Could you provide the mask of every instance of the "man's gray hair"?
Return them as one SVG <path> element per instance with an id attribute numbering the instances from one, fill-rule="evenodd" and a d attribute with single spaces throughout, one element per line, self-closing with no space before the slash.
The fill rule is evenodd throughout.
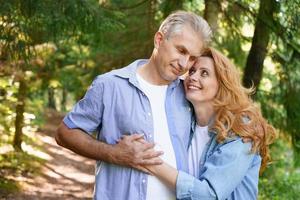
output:
<path id="1" fill-rule="evenodd" d="M 199 38 L 200 36 L 203 41 L 206 47 L 211 40 L 212 35 L 212 31 L 210 27 L 206 21 L 201 17 L 191 12 L 183 11 L 176 11 L 168 16 L 162 23 L 159 29 L 166 37 L 168 40 L 172 34 L 176 33 L 180 33 L 182 30 L 183 26 L 188 25 L 197 33 L 199 33 Z"/>

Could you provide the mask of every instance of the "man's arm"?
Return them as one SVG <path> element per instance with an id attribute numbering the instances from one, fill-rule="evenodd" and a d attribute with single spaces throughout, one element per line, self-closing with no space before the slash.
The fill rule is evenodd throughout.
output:
<path id="1" fill-rule="evenodd" d="M 56 141 L 59 145 L 71 150 L 76 153 L 89 158 L 96 160 L 101 160 L 109 163 L 137 168 L 143 171 L 148 171 L 141 167 L 141 165 L 154 165 L 163 163 L 158 157 L 163 153 L 161 152 L 157 152 L 153 150 L 154 144 L 140 144 L 133 141 L 140 139 L 144 136 L 136 134 L 132 136 L 123 136 L 122 143 L 118 143 L 113 145 L 102 142 L 95 139 L 91 136 L 79 129 L 70 129 L 62 122 L 59 127 L 55 136 Z"/>

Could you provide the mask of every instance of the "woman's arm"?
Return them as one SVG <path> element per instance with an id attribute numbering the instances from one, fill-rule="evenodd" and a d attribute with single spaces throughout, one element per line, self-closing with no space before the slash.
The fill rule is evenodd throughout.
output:
<path id="1" fill-rule="evenodd" d="M 208 152 L 208 157 L 201 169 L 200 175 L 197 179 L 190 175 L 180 171 L 177 178 L 176 194 L 178 199 L 186 198 L 197 199 L 226 199 L 233 196 L 235 197 L 232 199 L 252 200 L 257 199 L 258 187 L 258 180 L 261 157 L 250 152 L 251 148 L 251 143 L 244 143 L 240 137 L 238 139 L 225 143 L 220 146 L 213 152 Z"/>
<path id="2" fill-rule="evenodd" d="M 155 176 L 159 179 L 166 185 L 170 188 L 175 191 L 176 187 L 176 182 L 178 174 L 178 170 L 164 162 L 163 164 L 157 165 L 148 165 L 144 167 L 149 170 L 151 173 L 151 174 Z"/>
<path id="3" fill-rule="evenodd" d="M 260 163 L 260 157 L 254 159 L 255 155 L 250 153 L 251 147 L 251 143 L 244 143 L 241 138 L 237 139 L 223 144 L 215 151 L 209 155 L 203 166 L 199 177 L 195 177 L 184 172 L 179 171 L 166 163 L 158 165 L 142 165 L 163 182 L 172 189 L 176 191 L 176 195 L 177 199 L 197 199 L 201 200 L 216 199 L 224 199 L 229 198 L 232 193 L 237 196 L 236 199 L 244 199 L 251 200 L 257 198 L 258 182 L 258 178 Z M 149 155 L 156 151 L 152 149 Z"/>
<path id="4" fill-rule="evenodd" d="M 244 143 L 240 138 L 224 144 L 211 154 L 205 162 L 200 174 L 197 178 L 184 172 L 179 171 L 165 163 L 158 165 L 152 165 L 145 166 L 149 171 L 172 189 L 176 191 L 176 195 L 177 199 L 197 199 L 201 200 L 214 199 L 224 199 L 229 198 L 231 194 L 235 195 L 236 199 L 244 199 L 251 200 L 257 198 L 258 186 L 258 176 L 260 164 L 260 157 L 250 153 L 251 143 Z"/>

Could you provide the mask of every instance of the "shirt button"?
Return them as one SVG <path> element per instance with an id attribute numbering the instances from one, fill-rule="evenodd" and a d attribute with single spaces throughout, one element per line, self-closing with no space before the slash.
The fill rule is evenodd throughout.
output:
<path id="1" fill-rule="evenodd" d="M 149 134 L 149 138 L 152 138 L 152 134 Z"/>
<path id="2" fill-rule="evenodd" d="M 151 116 L 151 114 L 152 113 L 148 112 L 148 115 Z"/>
<path id="3" fill-rule="evenodd" d="M 142 179 L 142 183 L 146 183 L 146 180 L 144 179 Z"/>

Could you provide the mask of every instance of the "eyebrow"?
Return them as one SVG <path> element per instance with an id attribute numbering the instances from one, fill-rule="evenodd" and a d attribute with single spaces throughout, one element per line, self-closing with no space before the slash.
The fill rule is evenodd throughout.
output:
<path id="1" fill-rule="evenodd" d="M 196 58 L 201 57 L 202 53 L 201 53 L 198 55 L 191 55 L 191 54 L 188 50 L 184 45 L 176 45 L 176 48 L 181 48 L 192 56 L 196 57 L 198 57 Z"/>
<path id="2" fill-rule="evenodd" d="M 212 71 L 208 68 L 206 67 L 200 67 L 197 69 L 204 69 L 208 71 Z"/>
<path id="3" fill-rule="evenodd" d="M 190 53 L 187 48 L 183 45 L 176 45 L 177 48 L 180 48 L 189 53 Z"/>

